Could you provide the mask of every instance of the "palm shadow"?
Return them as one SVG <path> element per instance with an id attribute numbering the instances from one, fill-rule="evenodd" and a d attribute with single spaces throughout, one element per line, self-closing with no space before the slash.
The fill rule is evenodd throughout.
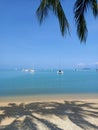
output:
<path id="1" fill-rule="evenodd" d="M 98 118 L 98 108 L 93 105 L 97 105 L 95 103 L 91 103 L 75 101 L 64 101 L 64 103 L 50 102 L 35 102 L 27 104 L 20 104 L 18 105 L 14 103 L 10 103 L 9 105 L 4 107 L 0 107 L 0 111 L 4 111 L 3 112 L 0 116 L 0 122 L 1 122 L 8 117 L 9 118 L 15 118 L 15 120 L 11 123 L 8 125 L 2 126 L 1 124 L 0 129 L 1 130 L 28 130 L 37 130 L 37 124 L 33 121 L 36 120 L 41 123 L 45 126 L 52 130 L 62 130 L 61 128 L 52 122 L 48 120 L 42 118 L 36 117 L 34 113 L 39 114 L 42 116 L 54 115 L 64 120 L 64 116 L 67 116 L 70 121 L 76 125 L 84 130 L 92 129 L 94 130 L 98 130 L 98 126 L 97 126 L 93 124 L 86 119 L 89 117 L 94 118 Z M 21 121 L 20 119 L 21 117 L 26 117 Z"/>

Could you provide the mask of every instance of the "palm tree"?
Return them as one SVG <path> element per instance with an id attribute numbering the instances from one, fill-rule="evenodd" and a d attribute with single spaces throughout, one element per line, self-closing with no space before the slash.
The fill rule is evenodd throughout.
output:
<path id="1" fill-rule="evenodd" d="M 76 0 L 76 1 L 74 5 L 74 17 L 76 25 L 77 30 L 77 34 L 81 42 L 84 42 L 82 41 L 86 42 L 87 34 L 88 30 L 87 29 L 85 17 L 85 13 L 89 7 L 91 8 L 93 15 L 95 18 L 98 14 L 98 11 L 97 0 Z M 63 36 L 69 32 L 69 25 L 68 21 L 66 17 L 60 1 L 61 0 L 41 0 L 41 2 L 36 12 L 38 17 L 38 19 L 40 23 L 41 24 L 48 14 L 49 10 L 52 10 L 54 14 L 55 14 L 58 19 L 59 23 L 62 36 Z"/>

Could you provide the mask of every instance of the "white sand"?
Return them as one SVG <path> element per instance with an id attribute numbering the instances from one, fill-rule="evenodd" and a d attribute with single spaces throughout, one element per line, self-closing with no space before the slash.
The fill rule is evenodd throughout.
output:
<path id="1" fill-rule="evenodd" d="M 31 130 L 77 130 L 98 130 L 98 95 L 90 95 L 92 94 L 86 95 L 87 94 L 76 95 L 72 94 L 74 95 L 44 95 L 28 96 L 8 97 L 0 97 L 0 130 L 13 130 L 17 128 L 17 130 L 22 130 L 26 129 Z"/>

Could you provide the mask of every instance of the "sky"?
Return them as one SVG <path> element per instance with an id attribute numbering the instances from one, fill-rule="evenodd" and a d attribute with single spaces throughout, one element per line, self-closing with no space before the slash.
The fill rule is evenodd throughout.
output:
<path id="1" fill-rule="evenodd" d="M 86 15 L 86 16 L 88 31 L 88 35 L 86 43 L 87 44 L 83 43 L 81 44 L 79 40 L 76 32 L 76 28 L 74 20 L 73 10 L 73 6 L 74 2 L 70 0 L 71 1 L 66 1 L 64 0 L 61 2 L 70 25 L 70 34 L 72 35 L 67 34 L 66 36 L 62 37 L 59 27 L 59 24 L 57 19 L 51 11 L 46 19 L 40 27 L 36 14 L 36 10 L 40 4 L 40 0 L 0 0 L 0 68 L 17 67 L 22 67 L 43 68 L 74 68 L 78 66 L 90 66 L 94 67 L 96 62 L 98 65 L 98 18 L 94 19 L 92 15 L 91 10 L 90 9 Z"/>

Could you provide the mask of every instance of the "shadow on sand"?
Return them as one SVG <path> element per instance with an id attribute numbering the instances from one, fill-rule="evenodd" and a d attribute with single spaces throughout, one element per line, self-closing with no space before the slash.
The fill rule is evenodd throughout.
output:
<path id="1" fill-rule="evenodd" d="M 75 101 L 64 101 L 64 103 L 50 102 L 35 102 L 27 104 L 22 104 L 16 105 L 18 104 L 12 103 L 8 104 L 8 106 L 2 107 L 0 107 L 0 111 L 2 111 L 2 113 L 0 115 L 0 123 L 8 117 L 9 118 L 14 118 L 14 120 L 8 125 L 2 125 L 0 126 L 0 130 L 37 130 L 37 123 L 34 121 L 36 121 L 42 124 L 47 128 L 48 128 L 52 130 L 62 130 L 61 128 L 52 122 L 46 119 L 40 118 L 43 116 L 47 116 L 54 115 L 63 120 L 64 120 L 64 116 L 67 116 L 70 121 L 76 125 L 84 130 L 98 130 L 98 126 L 97 126 L 86 120 L 87 116 L 88 117 L 98 118 L 98 108 L 93 105 L 97 105 L 95 103 L 91 103 Z M 36 116 L 35 113 L 41 115 L 41 117 Z M 24 117 L 23 120 L 21 120 L 19 119 L 23 117 Z"/>

